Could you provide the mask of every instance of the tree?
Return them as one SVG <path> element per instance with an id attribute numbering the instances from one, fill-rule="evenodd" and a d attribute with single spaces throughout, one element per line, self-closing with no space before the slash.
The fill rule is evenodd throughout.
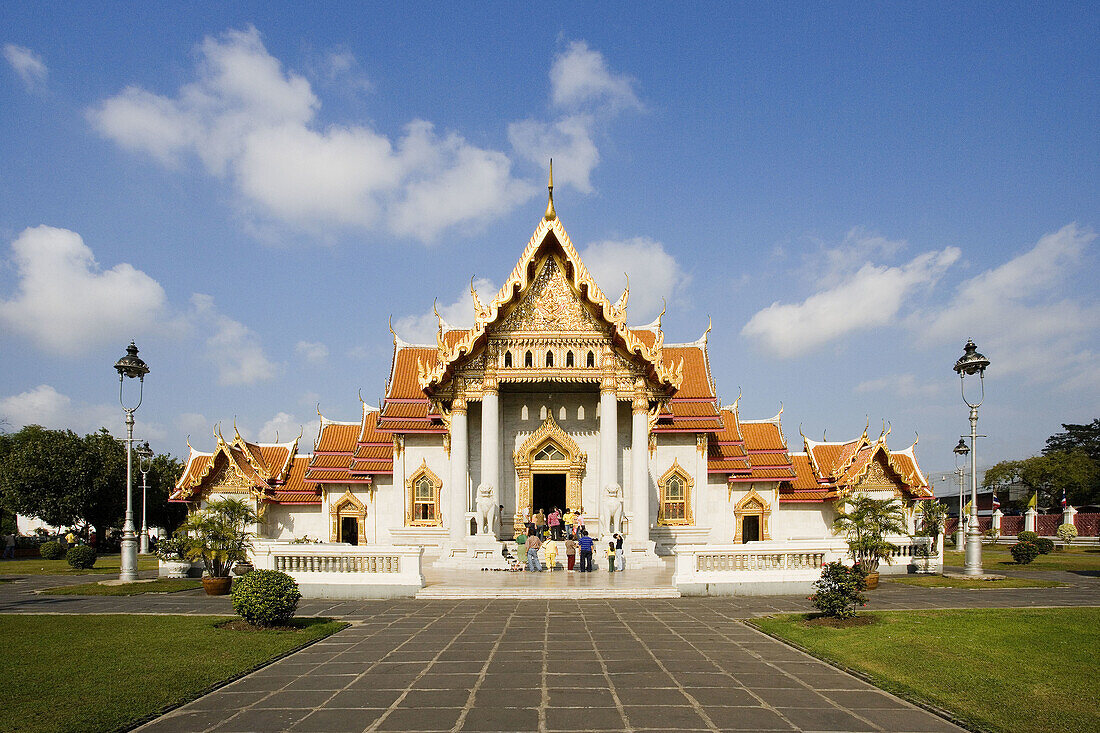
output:
<path id="1" fill-rule="evenodd" d="M 1087 425 L 1069 424 L 1062 424 L 1065 432 L 1054 434 L 1047 439 L 1043 453 L 1067 452 L 1082 451 L 1094 462 L 1100 462 L 1100 418 L 1096 418 L 1092 423 Z"/>
<path id="2" fill-rule="evenodd" d="M 125 512 L 126 457 L 124 444 L 113 437 L 104 427 L 97 432 L 89 434 L 82 439 L 83 453 L 80 468 L 79 482 L 76 487 L 76 499 L 78 507 L 78 517 L 95 527 L 100 538 L 105 538 L 107 529 L 120 524 Z M 134 502 L 135 509 L 139 511 L 139 504 Z"/>
<path id="3" fill-rule="evenodd" d="M 922 519 L 922 528 L 918 535 L 931 537 L 933 550 L 938 546 L 939 537 L 943 530 L 947 519 L 948 509 L 946 505 L 933 499 L 929 499 L 920 503 Z"/>
<path id="4" fill-rule="evenodd" d="M 906 530 L 904 513 L 900 503 L 895 499 L 874 499 L 861 494 L 847 500 L 850 507 L 849 511 L 843 511 L 843 500 L 838 502 L 838 514 L 833 523 L 834 529 L 846 536 L 851 557 L 868 572 L 876 572 L 882 559 L 890 562 L 892 554 L 899 548 L 885 539 L 888 534 L 904 534 Z"/>
<path id="5" fill-rule="evenodd" d="M 183 463 L 169 454 L 158 454 L 153 459 L 151 469 L 148 474 L 147 507 L 147 521 L 150 526 L 164 527 L 171 533 L 187 517 L 187 505 L 183 503 L 169 503 L 168 499 L 184 468 Z M 135 484 L 140 485 L 141 475 L 135 472 Z"/>
<path id="6" fill-rule="evenodd" d="M 6 435 L 0 459 L 0 500 L 8 511 L 36 517 L 55 527 L 72 524 L 81 517 L 82 507 L 75 489 L 79 486 L 83 451 L 82 440 L 70 430 L 49 430 L 37 425 L 29 425 L 16 433 Z"/>
<path id="7" fill-rule="evenodd" d="M 1056 451 L 1021 460 L 1000 462 L 986 471 L 983 478 L 983 487 L 994 487 L 1010 484 L 1020 484 L 1026 487 L 1030 493 L 1039 493 L 1039 504 L 1050 505 L 1059 503 L 1064 488 L 1069 503 L 1076 506 L 1100 502 L 1100 466 L 1081 449 L 1069 452 Z"/>

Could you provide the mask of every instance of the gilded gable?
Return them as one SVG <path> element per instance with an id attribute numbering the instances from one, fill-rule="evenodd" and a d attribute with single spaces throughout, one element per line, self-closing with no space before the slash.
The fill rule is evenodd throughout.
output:
<path id="1" fill-rule="evenodd" d="M 888 491 L 900 495 L 902 490 L 907 484 L 887 464 L 883 453 L 879 452 L 871 462 L 863 475 L 853 488 L 860 491 Z"/>
<path id="2" fill-rule="evenodd" d="M 602 333 L 601 324 L 586 305 L 582 303 L 580 295 L 575 291 L 555 257 L 551 256 L 545 259 L 541 270 L 532 283 L 528 291 L 494 331 L 499 332 L 559 332 L 563 331 L 597 333 Z"/>

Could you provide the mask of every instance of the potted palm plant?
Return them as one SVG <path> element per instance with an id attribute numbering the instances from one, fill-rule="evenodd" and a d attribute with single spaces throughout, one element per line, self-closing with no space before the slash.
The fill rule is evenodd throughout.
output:
<path id="1" fill-rule="evenodd" d="M 261 519 L 248 503 L 240 499 L 225 498 L 208 501 L 205 507 L 191 512 L 175 534 L 185 545 L 185 556 L 192 560 L 202 560 L 205 571 L 203 579 L 204 588 L 209 595 L 223 595 L 228 593 L 232 582 L 231 574 L 235 564 L 247 561 L 253 533 L 250 527 Z"/>
<path id="2" fill-rule="evenodd" d="M 875 499 L 861 495 L 837 503 L 837 516 L 833 523 L 834 529 L 846 537 L 851 558 L 867 575 L 866 588 L 876 588 L 879 578 L 878 569 L 881 562 L 892 563 L 892 556 L 900 548 L 886 540 L 886 536 L 906 533 L 905 518 L 900 502 L 895 499 Z"/>

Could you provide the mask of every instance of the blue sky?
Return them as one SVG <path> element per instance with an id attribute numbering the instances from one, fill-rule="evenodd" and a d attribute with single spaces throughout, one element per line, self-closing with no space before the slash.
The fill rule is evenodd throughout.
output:
<path id="1" fill-rule="evenodd" d="M 951 467 L 950 449 L 968 426 L 952 365 L 969 336 L 991 360 L 978 454 L 983 463 L 1034 453 L 1061 422 L 1089 422 L 1100 413 L 1097 122 L 1100 13 L 1089 4 L 899 5 L 717 4 L 687 9 L 661 4 L 563 4 L 531 10 L 513 4 L 403 9 L 332 3 L 318 13 L 283 3 L 51 5 L 2 2 L 0 45 L 0 414 L 13 429 L 31 421 L 85 432 L 103 424 L 121 430 L 113 363 L 133 337 L 152 368 L 137 431 L 162 451 L 185 454 L 185 438 L 204 448 L 217 420 L 262 440 L 313 429 L 316 404 L 332 419 L 356 419 L 359 388 L 372 404 L 382 392 L 391 359 L 390 315 L 404 339 L 432 338 L 432 300 L 456 326 L 471 318 L 469 278 L 489 297 L 510 271 L 543 213 L 547 157 L 554 156 L 558 216 L 605 290 L 618 294 L 624 269 L 631 274 L 631 322 L 648 323 L 667 301 L 667 340 L 692 341 L 712 316 L 711 361 L 725 403 L 743 390 L 742 415 L 769 418 L 783 405 L 787 440 L 848 438 L 890 422 L 892 446 L 906 447 L 919 432 L 918 456 L 929 471 Z"/>

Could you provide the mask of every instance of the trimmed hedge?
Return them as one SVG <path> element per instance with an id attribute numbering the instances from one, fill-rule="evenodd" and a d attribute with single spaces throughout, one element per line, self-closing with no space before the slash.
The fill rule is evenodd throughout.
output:
<path id="1" fill-rule="evenodd" d="M 301 595 L 296 581 L 285 573 L 273 570 L 254 570 L 234 580 L 231 596 L 233 609 L 236 613 L 251 624 L 258 626 L 272 626 L 284 624 L 292 618 L 296 610 Z"/>
<path id="2" fill-rule="evenodd" d="M 89 569 L 93 567 L 97 559 L 96 553 L 94 549 L 88 546 L 82 545 L 78 545 L 69 549 L 66 555 L 66 559 L 69 565 L 75 569 Z"/>
<path id="3" fill-rule="evenodd" d="M 823 566 L 821 577 L 813 583 L 814 594 L 808 597 L 812 604 L 826 617 L 841 618 L 850 618 L 855 615 L 854 607 L 857 603 L 862 606 L 866 604 L 866 597 L 860 593 L 866 588 L 866 574 L 858 567 L 849 567 L 840 562 L 831 562 Z"/>
<path id="4" fill-rule="evenodd" d="M 1039 537 L 1035 542 L 1039 550 L 1040 554 L 1048 554 L 1054 551 L 1055 547 L 1054 541 L 1048 538 L 1043 537 Z"/>
<path id="5" fill-rule="evenodd" d="M 1028 564 L 1034 560 L 1040 553 L 1039 547 L 1036 542 L 1026 541 L 1024 542 L 1019 542 L 1011 547 L 1010 551 L 1016 563 L 1021 565 Z"/>
<path id="6" fill-rule="evenodd" d="M 1020 531 L 1017 536 L 1017 542 L 1034 542 L 1039 539 L 1039 535 L 1035 532 L 1031 531 Z"/>
<path id="7" fill-rule="evenodd" d="M 61 559 L 65 554 L 59 542 L 55 541 L 48 541 L 41 544 L 39 548 L 40 555 L 43 559 L 50 560 L 54 560 Z"/>

